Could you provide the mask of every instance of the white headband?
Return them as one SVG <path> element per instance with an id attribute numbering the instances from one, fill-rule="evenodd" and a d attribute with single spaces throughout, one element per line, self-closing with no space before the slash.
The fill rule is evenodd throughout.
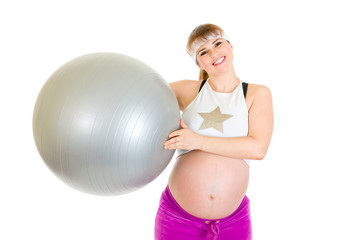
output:
<path id="1" fill-rule="evenodd" d="M 229 41 L 229 39 L 225 33 L 223 35 L 219 34 L 216 34 L 212 33 L 202 38 L 200 38 L 193 42 L 191 49 L 190 53 L 189 51 L 190 56 L 194 61 L 196 64 L 196 58 L 197 52 L 202 45 L 208 41 L 215 38 L 222 38 L 228 41 Z"/>

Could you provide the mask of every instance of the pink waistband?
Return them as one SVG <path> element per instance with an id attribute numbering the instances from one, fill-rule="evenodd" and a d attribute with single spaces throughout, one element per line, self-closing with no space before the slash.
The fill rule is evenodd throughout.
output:
<path id="1" fill-rule="evenodd" d="M 239 216 L 246 215 L 250 214 L 249 209 L 249 202 L 250 202 L 247 196 L 245 195 L 240 205 L 239 206 L 233 213 L 226 217 L 218 219 L 205 219 L 194 216 L 184 210 L 176 201 L 171 193 L 168 184 L 166 188 L 163 192 L 162 195 L 162 200 L 165 201 L 175 209 L 179 214 L 188 219 L 196 222 L 202 224 L 213 224 L 215 223 L 221 225 L 226 225 L 231 224 L 235 221 L 239 220 Z"/>

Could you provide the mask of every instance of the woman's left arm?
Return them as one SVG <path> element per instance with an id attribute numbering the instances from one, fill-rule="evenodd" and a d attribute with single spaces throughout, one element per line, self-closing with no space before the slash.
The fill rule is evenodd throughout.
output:
<path id="1" fill-rule="evenodd" d="M 184 124 L 182 119 L 180 124 L 182 129 L 173 132 L 168 136 L 172 138 L 165 143 L 165 148 L 170 149 L 200 150 L 229 157 L 241 159 L 249 159 L 260 160 L 264 158 L 268 149 L 272 135 L 274 119 L 273 118 L 273 113 L 272 98 L 270 90 L 266 86 L 260 85 L 256 85 L 256 89 L 254 92 L 254 99 L 249 109 L 249 128 L 247 136 L 239 137 L 228 137 L 224 138 L 220 137 L 211 137 L 199 135 L 191 130 Z"/>

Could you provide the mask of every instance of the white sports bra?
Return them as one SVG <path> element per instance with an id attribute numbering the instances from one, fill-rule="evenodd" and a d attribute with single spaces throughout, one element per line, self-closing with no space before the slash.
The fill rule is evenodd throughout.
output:
<path id="1" fill-rule="evenodd" d="M 186 107 L 182 114 L 182 118 L 185 124 L 192 130 L 200 135 L 220 137 L 230 137 L 247 136 L 248 132 L 248 112 L 245 100 L 247 85 L 248 84 L 243 82 L 237 86 L 233 92 L 228 93 L 217 92 L 212 89 L 208 81 L 204 80 L 202 84 L 199 92 L 195 99 Z M 179 155 L 189 152 L 188 150 L 177 149 Z M 245 160 L 249 166 L 251 160 Z"/>

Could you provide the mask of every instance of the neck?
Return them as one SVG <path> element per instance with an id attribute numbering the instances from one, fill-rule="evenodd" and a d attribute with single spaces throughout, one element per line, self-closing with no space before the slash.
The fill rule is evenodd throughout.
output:
<path id="1" fill-rule="evenodd" d="M 214 75 L 214 74 L 209 75 L 209 83 L 212 89 L 217 92 L 231 92 L 240 84 L 240 80 L 239 79 L 236 75 L 234 70 L 232 68 L 232 71 L 228 71 L 224 73 Z"/>

